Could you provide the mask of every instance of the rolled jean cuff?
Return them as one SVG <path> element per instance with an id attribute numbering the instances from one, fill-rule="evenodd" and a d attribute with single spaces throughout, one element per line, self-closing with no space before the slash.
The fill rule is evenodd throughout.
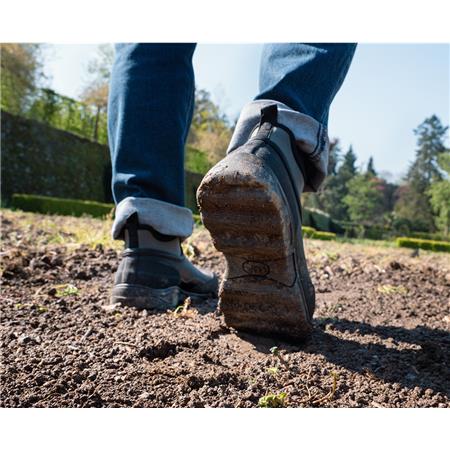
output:
<path id="1" fill-rule="evenodd" d="M 297 149 L 306 155 L 307 159 L 310 163 L 308 167 L 307 179 L 305 185 L 305 191 L 317 191 L 327 174 L 327 170 L 329 153 L 329 140 L 326 127 L 310 116 L 293 110 L 283 103 L 272 100 L 256 100 L 245 105 L 241 113 L 229 146 L 227 152 L 229 152 L 242 145 L 247 141 L 253 130 L 258 124 L 260 120 L 262 108 L 271 105 L 276 104 L 278 108 L 278 122 L 290 129 L 294 136 L 297 144 Z"/>
<path id="2" fill-rule="evenodd" d="M 155 199 L 145 198 L 127 197 L 120 202 L 116 207 L 115 218 L 112 228 L 112 235 L 113 239 L 120 239 L 122 230 L 127 220 L 133 213 L 137 212 L 139 223 L 151 226 L 160 233 L 171 236 L 176 236 L 183 240 L 192 234 L 194 223 L 192 213 L 190 209 Z"/>

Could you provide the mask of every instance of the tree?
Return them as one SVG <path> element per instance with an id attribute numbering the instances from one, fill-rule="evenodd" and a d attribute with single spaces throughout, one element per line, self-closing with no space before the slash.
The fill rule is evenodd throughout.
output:
<path id="1" fill-rule="evenodd" d="M 95 112 L 95 120 L 92 139 L 98 141 L 100 122 L 101 118 L 106 112 L 108 100 L 109 87 L 109 83 L 114 56 L 114 50 L 111 44 L 103 44 L 98 47 L 97 56 L 88 63 L 88 71 L 90 78 L 83 90 L 81 96 L 81 100 L 92 107 Z M 106 127 L 106 123 L 103 125 Z"/>
<path id="2" fill-rule="evenodd" d="M 349 220 L 348 210 L 347 212 L 348 205 L 342 201 L 348 193 L 348 182 L 357 174 L 356 165 L 356 156 L 351 145 L 348 151 L 344 154 L 342 162 L 335 174 L 330 181 L 327 187 L 330 191 L 330 194 L 326 200 L 324 207 L 325 211 L 329 213 L 334 218 L 338 220 Z"/>
<path id="3" fill-rule="evenodd" d="M 233 131 L 225 114 L 221 112 L 219 106 L 214 103 L 211 98 L 210 93 L 205 90 L 200 89 L 195 91 L 195 103 L 192 121 L 187 141 L 188 144 L 206 153 L 210 162 L 214 164 L 224 157 Z"/>
<path id="4" fill-rule="evenodd" d="M 357 174 L 347 182 L 348 194 L 343 198 L 343 202 L 347 207 L 348 215 L 352 221 L 362 224 L 371 224 L 382 221 L 383 199 L 383 194 L 379 188 L 379 183 L 377 179 L 366 173 L 367 174 Z"/>
<path id="5" fill-rule="evenodd" d="M 341 154 L 342 152 L 338 139 L 335 139 L 330 142 L 329 156 L 327 170 L 327 175 L 320 189 L 317 193 L 311 192 L 304 193 L 302 196 L 302 203 L 304 207 L 318 209 L 322 210 L 330 214 L 333 206 L 339 201 L 335 187 L 335 177 L 337 172 L 337 168 L 342 158 Z"/>
<path id="6" fill-rule="evenodd" d="M 1 74 L 1 107 L 15 114 L 23 114 L 29 106 L 32 100 L 33 95 L 37 89 L 45 79 L 43 68 L 42 44 L 27 44 L 12 43 L 8 44 L 0 44 Z"/>
<path id="7" fill-rule="evenodd" d="M 377 177 L 377 173 L 374 167 L 374 163 L 372 155 L 369 159 L 366 172 L 370 175 L 374 177 Z"/>
<path id="8" fill-rule="evenodd" d="M 450 150 L 447 150 L 447 152 L 439 156 L 438 161 L 440 167 L 446 174 L 446 178 L 436 182 L 431 185 L 428 191 L 433 211 L 436 215 L 435 220 L 436 227 L 442 231 L 445 235 L 449 235 L 450 221 Z"/>
<path id="9" fill-rule="evenodd" d="M 444 127 L 438 117 L 434 115 L 424 120 L 414 131 L 418 139 L 415 159 L 408 171 L 404 185 L 398 192 L 398 199 L 395 206 L 396 215 L 401 219 L 405 219 L 409 221 L 415 229 L 422 230 L 434 230 L 435 226 L 433 215 L 433 210 L 428 192 L 432 184 L 442 180 L 442 172 L 438 164 L 438 159 L 440 155 L 446 151 L 444 143 L 446 134 L 448 127 Z"/>

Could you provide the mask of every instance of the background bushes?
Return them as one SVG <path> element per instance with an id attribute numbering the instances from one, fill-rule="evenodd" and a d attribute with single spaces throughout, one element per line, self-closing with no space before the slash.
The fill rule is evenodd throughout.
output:
<path id="1" fill-rule="evenodd" d="M 402 237 L 396 240 L 398 246 L 406 248 L 419 249 L 435 251 L 450 252 L 450 242 L 419 239 Z"/>
<path id="2" fill-rule="evenodd" d="M 111 167 L 108 147 L 68 132 L 53 127 L 40 122 L 13 115 L 3 110 L 1 114 L 2 129 L 1 134 L 1 152 L 2 204 L 10 204 L 13 194 L 26 194 L 62 198 L 86 200 L 103 203 L 112 203 L 111 182 Z M 186 151 L 185 194 L 186 206 L 197 212 L 195 192 L 203 176 L 195 171 L 207 171 L 211 165 L 205 154 L 189 146 Z"/>
<path id="3" fill-rule="evenodd" d="M 20 209 L 24 211 L 37 212 L 45 214 L 52 214 L 78 216 L 86 214 L 96 217 L 104 217 L 112 213 L 114 206 L 114 204 L 103 203 L 92 201 L 68 199 L 48 197 L 35 195 L 19 194 L 13 194 L 11 202 L 11 206 Z"/>

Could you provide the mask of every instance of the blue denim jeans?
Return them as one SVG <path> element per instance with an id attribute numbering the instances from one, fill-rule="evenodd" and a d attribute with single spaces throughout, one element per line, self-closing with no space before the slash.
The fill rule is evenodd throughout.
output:
<path id="1" fill-rule="evenodd" d="M 191 212 L 184 205 L 184 148 L 192 117 L 195 85 L 192 58 L 196 44 L 117 44 L 111 79 L 108 112 L 108 124 L 112 169 L 112 189 L 117 207 L 112 236 L 117 237 L 128 216 L 137 211 L 141 222 L 151 225 L 160 232 L 185 238 L 191 233 L 193 224 Z M 260 66 L 259 92 L 255 99 L 244 107 L 229 146 L 229 150 L 244 143 L 259 120 L 260 109 L 268 104 L 277 103 L 279 112 L 279 121 L 290 128 L 296 137 L 299 151 L 305 152 L 314 164 L 315 172 L 311 177 L 312 183 L 307 189 L 316 190 L 325 177 L 328 157 L 327 123 L 330 104 L 345 78 L 357 44 L 314 44 L 294 43 L 265 45 Z"/>

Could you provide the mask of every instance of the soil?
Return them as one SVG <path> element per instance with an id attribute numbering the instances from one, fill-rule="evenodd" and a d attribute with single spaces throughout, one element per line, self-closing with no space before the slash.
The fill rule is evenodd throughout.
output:
<path id="1" fill-rule="evenodd" d="M 423 252 L 416 256 L 410 250 L 379 246 L 305 240 L 306 253 L 318 297 L 313 336 L 306 342 L 298 344 L 240 333 L 225 327 L 215 299 L 188 305 L 182 311 L 161 313 L 108 306 L 108 296 L 121 252 L 104 244 L 68 243 L 69 232 L 55 240 L 54 231 L 70 221 L 72 225 L 79 223 L 95 232 L 105 226 L 99 220 L 54 217 L 52 232 L 47 225 L 49 217 L 2 210 L 1 391 L 0 407 L 257 407 L 261 398 L 271 394 L 278 395 L 269 405 L 295 407 L 448 407 L 450 403 L 450 256 Z M 198 228 L 186 247 L 196 263 L 222 274 L 225 268 L 223 257 L 212 248 L 207 230 Z"/>

